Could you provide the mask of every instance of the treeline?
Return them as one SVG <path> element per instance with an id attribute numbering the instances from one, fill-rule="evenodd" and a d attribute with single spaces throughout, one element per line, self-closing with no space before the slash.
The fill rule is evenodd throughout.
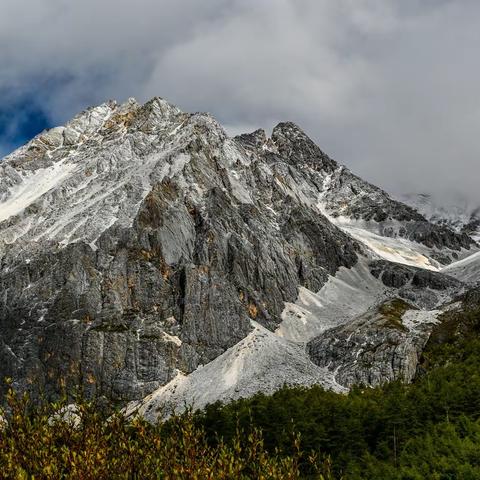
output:
<path id="1" fill-rule="evenodd" d="M 293 431 L 300 433 L 302 451 L 315 451 L 332 458 L 336 476 L 352 479 L 480 479 L 480 343 L 477 343 L 475 354 L 469 357 L 469 364 L 453 364 L 437 369 L 416 384 L 409 387 L 396 383 L 384 388 L 368 390 L 355 389 L 348 396 L 336 395 L 316 387 L 309 389 L 284 389 L 271 396 L 258 395 L 251 399 L 239 401 L 226 406 L 212 405 L 199 415 L 198 422 L 205 427 L 209 441 L 214 445 L 219 435 L 228 442 L 233 438 L 238 424 L 242 429 L 251 424 L 263 430 L 265 447 L 271 452 L 278 448 L 290 454 L 289 439 Z M 308 465 L 303 465 L 303 473 L 309 472 Z"/>
<path id="2" fill-rule="evenodd" d="M 65 409 L 66 402 L 33 404 L 27 398 L 9 390 L 5 409 L 0 417 L 0 479 L 199 479 L 226 480 L 259 479 L 384 480 L 425 480 L 480 479 L 480 312 L 477 299 L 472 308 L 444 315 L 442 323 L 436 327 L 424 353 L 419 374 L 413 384 L 392 383 L 375 389 L 356 387 L 347 395 L 324 391 L 320 388 L 284 388 L 271 396 L 259 395 L 225 405 L 214 404 L 199 412 L 186 414 L 152 425 L 140 419 L 129 419 L 97 402 L 77 401 L 75 408 Z"/>
<path id="3" fill-rule="evenodd" d="M 423 365 L 415 382 L 408 385 L 397 382 L 378 388 L 355 388 L 347 395 L 326 392 L 319 387 L 309 388 L 285 388 L 271 396 L 260 395 L 226 405 L 217 404 L 209 406 L 197 416 L 198 423 L 204 427 L 209 441 L 214 445 L 219 437 L 228 442 L 233 437 L 237 427 L 244 428 L 252 425 L 263 430 L 266 449 L 273 452 L 276 447 L 290 454 L 289 439 L 293 431 L 300 434 L 302 451 L 313 451 L 333 459 L 333 468 L 336 478 L 357 479 L 402 479 L 421 480 L 480 479 L 480 311 L 476 306 L 463 312 L 444 315 L 442 323 L 435 330 L 423 356 Z M 301 464 L 301 470 L 307 476 L 310 471 L 308 464 Z"/>

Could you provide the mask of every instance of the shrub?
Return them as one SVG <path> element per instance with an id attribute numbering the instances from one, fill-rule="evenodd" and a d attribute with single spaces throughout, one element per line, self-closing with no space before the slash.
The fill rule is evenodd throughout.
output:
<path id="1" fill-rule="evenodd" d="M 32 404 L 27 395 L 19 396 L 11 388 L 7 395 L 6 422 L 0 430 L 0 465 L 1 479 L 76 479 L 81 480 L 122 479 L 220 480 L 263 479 L 286 479 L 291 480 L 299 478 L 299 463 L 301 456 L 298 437 L 292 437 L 293 455 L 285 455 L 278 451 L 271 453 L 266 452 L 261 431 L 253 427 L 246 430 L 237 430 L 231 441 L 227 444 L 220 440 L 214 445 L 208 443 L 203 429 L 199 426 L 190 412 L 153 425 L 139 418 L 127 419 L 118 411 L 109 411 L 95 402 L 80 401 L 73 408 L 65 402 Z M 319 473 L 314 477 L 330 479 L 328 462 L 317 467 L 326 474 L 325 478 Z M 310 463 L 316 464 L 317 459 L 311 456 Z"/>

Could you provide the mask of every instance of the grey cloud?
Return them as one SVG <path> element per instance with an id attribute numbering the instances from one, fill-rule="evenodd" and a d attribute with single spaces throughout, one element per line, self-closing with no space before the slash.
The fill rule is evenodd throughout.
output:
<path id="1" fill-rule="evenodd" d="M 480 106 L 477 93 L 480 77 L 478 59 L 480 4 L 474 1 L 422 0 L 251 0 L 168 1 L 139 0 L 134 3 L 116 0 L 72 2 L 64 0 L 39 0 L 35 2 L 4 0 L 0 20 L 0 91 L 36 88 L 32 81 L 40 76 L 67 78 L 52 91 L 41 90 L 43 105 L 54 123 L 62 122 L 85 106 L 111 98 L 125 99 L 130 95 L 142 100 L 158 94 L 189 111 L 206 110 L 215 115 L 232 132 L 239 133 L 243 128 L 272 127 L 277 121 L 292 120 L 301 125 L 329 154 L 369 180 L 393 191 L 462 191 L 480 203 L 478 191 Z"/>

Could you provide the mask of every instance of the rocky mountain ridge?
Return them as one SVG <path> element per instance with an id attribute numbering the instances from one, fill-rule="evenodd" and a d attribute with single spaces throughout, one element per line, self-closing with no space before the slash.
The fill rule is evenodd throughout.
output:
<path id="1" fill-rule="evenodd" d="M 407 194 L 399 196 L 399 200 L 404 202 L 425 216 L 430 222 L 446 226 L 457 232 L 465 233 L 478 241 L 480 240 L 480 205 L 459 195 L 452 197 L 442 198 L 436 195 L 422 193 L 420 194 Z"/>
<path id="2" fill-rule="evenodd" d="M 197 406 L 218 399 L 237 398 L 259 390 L 272 391 L 286 383 L 314 384 L 341 390 L 366 377 L 352 364 L 347 375 L 321 353 L 333 348 L 330 360 L 338 355 L 337 347 L 316 348 L 336 329 L 356 325 L 357 337 L 384 339 L 376 321 L 374 329 L 365 315 L 396 299 L 408 305 L 404 313 L 418 317 L 422 326 L 401 333 L 419 351 L 428 336 L 432 315 L 411 314 L 416 311 L 434 312 L 466 288 L 461 271 L 455 279 L 442 273 L 445 265 L 467 260 L 479 248 L 469 236 L 432 223 L 411 208 L 390 198 L 386 192 L 360 179 L 326 155 L 298 126 L 289 122 L 276 125 L 270 138 L 261 130 L 231 139 L 209 113 L 186 114 L 162 99 L 156 97 L 142 106 L 132 99 L 121 105 L 111 102 L 84 111 L 67 124 L 41 134 L 0 162 L 0 365 L 0 376 L 11 376 L 19 388 L 54 395 L 63 390 L 82 386 L 87 395 L 101 395 L 157 416 L 160 402 L 180 406 L 185 400 Z M 374 359 L 378 366 L 369 383 L 407 377 L 417 360 L 412 353 L 386 376 L 381 362 L 391 362 L 391 347 Z"/>

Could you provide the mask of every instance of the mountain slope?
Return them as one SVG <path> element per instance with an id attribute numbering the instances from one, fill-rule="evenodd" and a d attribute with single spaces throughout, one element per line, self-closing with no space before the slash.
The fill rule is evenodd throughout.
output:
<path id="1" fill-rule="evenodd" d="M 307 137 L 305 133 L 294 124 L 287 122 L 275 127 L 270 138 L 261 130 L 240 136 L 236 139 L 252 154 L 261 158 L 266 162 L 271 162 L 280 155 L 290 166 L 294 166 L 301 175 L 293 175 L 291 170 L 276 170 L 286 192 L 299 197 L 303 203 L 312 206 L 326 216 L 333 223 L 364 244 L 378 256 L 393 261 L 436 270 L 447 264 L 469 254 L 475 243 L 467 234 L 454 232 L 446 226 L 432 223 L 414 209 L 390 197 L 386 192 L 354 175 L 346 167 L 339 165 L 329 157 Z"/>
<path id="2" fill-rule="evenodd" d="M 269 166 L 248 157 L 242 147 L 228 137 L 215 120 L 207 114 L 186 114 L 157 98 L 142 107 L 132 101 L 120 106 L 111 102 L 83 113 L 66 126 L 44 133 L 4 160 L 2 180 L 3 202 L 0 207 L 5 216 L 0 231 L 2 303 L 0 326 L 2 333 L 2 375 L 12 376 L 26 386 L 32 377 L 41 388 L 55 389 L 57 380 L 72 385 L 84 383 L 86 389 L 118 398 L 136 398 L 171 380 L 179 370 L 188 373 L 219 355 L 249 333 L 251 318 L 271 329 L 280 322 L 284 301 L 294 301 L 300 284 L 318 290 L 339 267 L 354 265 L 360 246 L 323 217 L 280 189 Z M 30 184 L 40 185 L 35 194 L 28 193 Z"/>
<path id="3" fill-rule="evenodd" d="M 400 200 L 411 206 L 427 218 L 430 222 L 447 226 L 455 231 L 468 234 L 478 242 L 480 239 L 480 206 L 460 196 L 444 199 L 437 196 L 426 194 L 406 194 L 400 196 Z"/>
<path id="4" fill-rule="evenodd" d="M 420 281 L 411 264 L 437 270 L 443 265 L 474 252 L 477 247 L 468 236 L 428 222 L 424 217 L 343 168 L 321 151 L 298 126 L 287 122 L 275 126 L 270 139 L 262 130 L 230 139 L 222 128 L 208 113 L 187 114 L 157 97 L 142 106 L 131 100 L 120 106 L 113 101 L 83 112 L 66 125 L 44 132 L 0 163 L 0 289 L 0 376 L 11 376 L 20 388 L 52 394 L 81 385 L 88 395 L 99 394 L 121 402 L 157 398 L 174 403 L 197 398 L 206 376 L 219 386 L 202 393 L 203 402 L 242 396 L 258 390 L 274 390 L 286 382 L 344 388 L 331 369 L 317 366 L 308 354 L 306 344 L 331 329 L 350 323 L 393 298 L 402 297 L 414 309 L 434 310 L 464 288 L 462 283 L 439 273 L 444 282 Z M 242 375 L 229 375 L 237 354 L 243 359 Z M 386 278 L 407 278 L 408 285 L 389 284 Z M 393 275 L 391 263 L 392 259 L 406 265 Z M 257 345 L 261 353 L 250 349 L 250 340 Z M 390 361 L 390 351 L 381 360 Z M 277 367 L 284 355 L 285 365 Z"/>

